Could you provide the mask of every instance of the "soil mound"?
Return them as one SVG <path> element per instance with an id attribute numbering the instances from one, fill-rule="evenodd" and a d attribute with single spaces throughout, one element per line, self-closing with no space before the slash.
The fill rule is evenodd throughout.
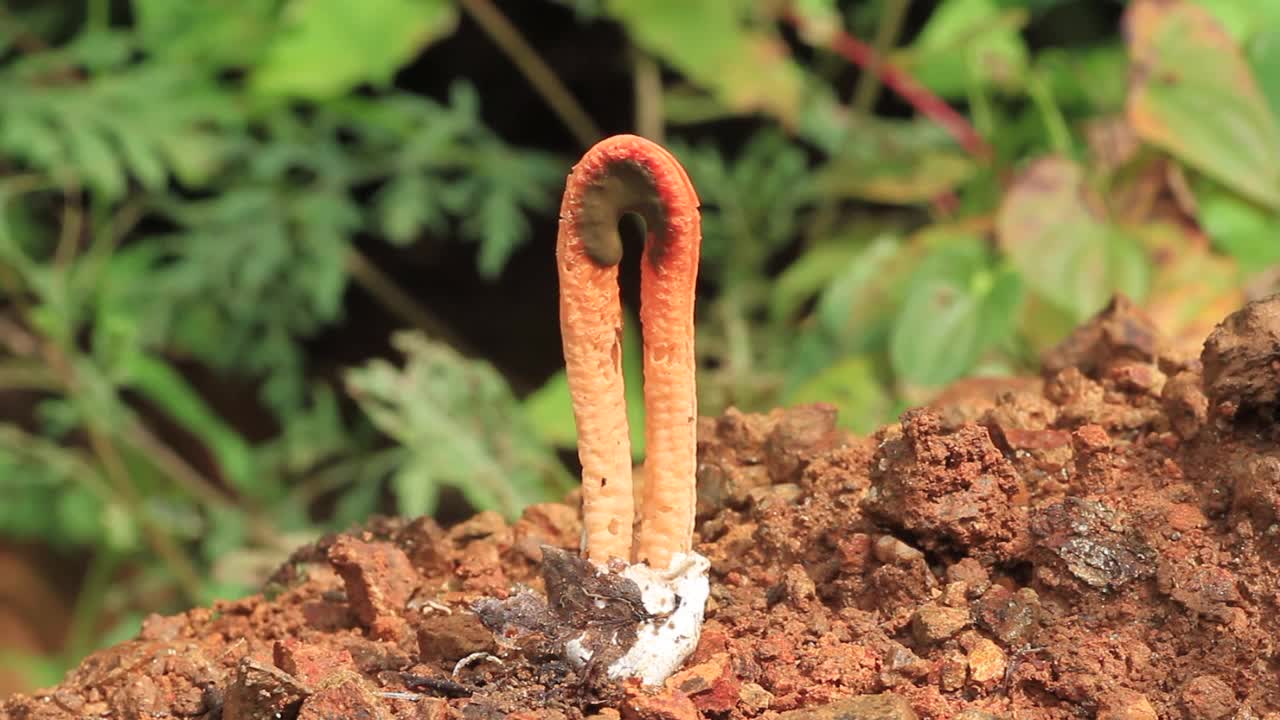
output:
<path id="1" fill-rule="evenodd" d="M 1250 305 L 1214 330 L 1200 359 L 1175 358 L 1139 310 L 1118 300 L 1045 359 L 1043 378 L 960 383 L 933 407 L 913 410 L 869 439 L 838 430 L 834 410 L 819 404 L 753 416 L 733 412 L 699 421 L 698 550 L 712 560 L 712 592 L 699 650 L 659 693 L 612 685 L 563 665 L 543 637 L 495 635 L 471 608 L 479 600 L 541 590 L 542 545 L 575 550 L 581 530 L 574 502 L 533 506 L 514 525 L 486 512 L 445 530 L 429 519 L 382 519 L 299 550 L 260 595 L 147 622 L 138 638 L 90 656 L 57 687 L 2 703 L 0 717 L 10 720 L 109 718 L 259 719 L 630 718 L 661 720 L 764 718 L 999 719 L 1280 720 L 1280 427 L 1276 422 L 1280 376 L 1279 296 Z"/>

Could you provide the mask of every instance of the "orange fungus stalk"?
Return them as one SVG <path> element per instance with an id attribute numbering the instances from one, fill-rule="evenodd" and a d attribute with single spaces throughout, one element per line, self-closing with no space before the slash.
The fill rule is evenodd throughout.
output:
<path id="1" fill-rule="evenodd" d="M 656 568 L 666 568 L 674 555 L 691 550 L 695 503 L 696 417 L 693 305 L 701 237 L 698 199 L 686 172 L 670 153 L 655 143 L 633 135 L 619 135 L 602 140 L 585 154 L 569 176 L 562 203 L 557 248 L 562 339 L 583 471 L 583 507 L 587 558 L 602 564 L 612 558 L 632 561 L 633 504 L 630 453 L 621 364 L 622 321 L 616 271 L 623 255 L 620 225 L 633 215 L 646 227 L 641 274 L 641 319 L 643 328 L 647 455 L 643 507 L 635 559 Z"/>

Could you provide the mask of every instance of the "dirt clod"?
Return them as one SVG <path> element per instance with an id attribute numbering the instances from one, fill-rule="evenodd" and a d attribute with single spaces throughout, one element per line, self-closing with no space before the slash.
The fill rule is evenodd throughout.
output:
<path id="1" fill-rule="evenodd" d="M 308 693 L 307 689 L 292 676 L 278 669 L 258 662 L 246 656 L 238 665 L 234 680 L 227 691 L 222 714 L 223 720 L 255 720 L 262 718 L 294 716 Z"/>
<path id="2" fill-rule="evenodd" d="M 1037 564 L 1037 574 L 1046 584 L 1057 585 L 1061 567 L 1076 579 L 1095 589 L 1112 591 L 1134 580 L 1154 575 L 1154 554 L 1145 544 L 1139 532 L 1130 526 L 1122 515 L 1100 501 L 1068 498 L 1047 506 L 1035 515 L 1032 524 L 1038 547 L 1049 551 L 1055 558 L 1041 554 L 1043 560 Z"/>
<path id="3" fill-rule="evenodd" d="M 355 676 L 333 686 L 322 688 L 305 700 L 298 713 L 297 720 L 382 720 L 385 716 L 376 698 L 360 676 Z"/>
<path id="4" fill-rule="evenodd" d="M 356 669 L 355 662 L 348 650 L 305 644 L 293 638 L 289 638 L 276 643 L 274 647 L 274 660 L 276 667 L 295 678 L 306 687 L 317 687 L 336 673 L 342 671 L 352 671 Z"/>
<path id="5" fill-rule="evenodd" d="M 1264 359 L 1274 352 L 1273 298 L 1222 324 L 1205 356 L 1204 389 L 1198 363 L 1163 356 L 1165 343 L 1121 302 L 1106 311 L 1061 351 L 1042 379 L 972 382 L 867 439 L 839 431 L 828 408 L 817 406 L 699 419 L 697 550 L 712 560 L 711 594 L 700 644 L 681 670 L 657 692 L 609 682 L 596 667 L 572 668 L 561 659 L 565 637 L 587 637 L 608 655 L 625 647 L 636 618 L 635 589 L 580 562 L 577 500 L 531 507 L 514 523 L 486 512 L 444 529 L 431 520 L 373 519 L 363 528 L 300 548 L 269 584 L 271 592 L 146 622 L 139 638 L 90 655 L 55 688 L 0 701 L 0 720 L 326 718 L 364 717 L 385 720 L 622 720 L 751 720 L 855 718 L 881 720 L 1280 720 L 1275 638 L 1280 636 L 1280 456 L 1275 418 L 1279 388 Z"/>
<path id="6" fill-rule="evenodd" d="M 622 709 L 622 720 L 695 720 L 699 717 L 698 709 L 690 698 L 682 692 L 668 688 L 656 693 L 635 689 L 629 692 Z"/>
<path id="7" fill-rule="evenodd" d="M 1280 294 L 1250 303 L 1229 316 L 1215 328 L 1206 341 L 1201 358 L 1205 390 L 1211 407 L 1226 403 L 1242 408 L 1259 409 L 1274 406 L 1280 398 Z"/>
<path id="8" fill-rule="evenodd" d="M 349 605 L 361 623 L 379 637 L 394 637 L 405 625 L 401 613 L 418 582 L 418 577 L 407 555 L 400 548 L 385 542 L 368 543 L 351 537 L 341 537 L 329 548 L 328 558 L 342 579 L 346 590 Z"/>
<path id="9" fill-rule="evenodd" d="M 954 636 L 970 624 L 970 615 L 968 609 L 962 608 L 923 606 L 912 616 L 911 627 L 912 634 L 918 644 L 925 645 L 937 644 Z"/>
<path id="10" fill-rule="evenodd" d="M 815 708 L 787 712 L 780 715 L 780 720 L 917 720 L 918 716 L 913 711 L 909 703 L 900 696 L 886 693 L 873 695 L 864 695 L 835 702 Z"/>

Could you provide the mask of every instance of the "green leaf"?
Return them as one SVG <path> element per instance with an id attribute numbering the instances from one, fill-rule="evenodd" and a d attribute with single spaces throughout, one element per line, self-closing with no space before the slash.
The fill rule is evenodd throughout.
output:
<path id="1" fill-rule="evenodd" d="M 963 184 L 975 175 L 977 169 L 972 158 L 960 149 L 949 134 L 932 121 L 906 121 L 863 119 L 850 121 L 846 139 L 830 163 L 818 173 L 817 184 L 820 191 L 839 197 L 851 197 L 889 204 L 916 204 L 928 201 Z"/>
<path id="2" fill-rule="evenodd" d="M 336 98 L 362 83 L 387 84 L 397 70 L 433 41 L 451 32 L 457 21 L 457 9 L 448 0 L 365 0 L 356 4 L 342 0 L 292 0 L 286 9 L 287 26 L 269 45 L 250 83 L 254 91 L 266 95 L 285 95 L 318 100 Z"/>
<path id="3" fill-rule="evenodd" d="M 373 424 L 403 447 L 395 477 L 399 501 L 412 510 L 429 508 L 434 492 L 444 485 L 461 491 L 479 509 L 493 509 L 512 519 L 528 504 L 553 499 L 558 491 L 568 486 L 567 474 L 554 453 L 530 427 L 505 380 L 484 361 L 465 359 L 447 346 L 430 341 L 416 333 L 400 333 L 392 342 L 407 358 L 402 369 L 380 359 L 346 373 L 347 388 Z"/>
<path id="4" fill-rule="evenodd" d="M 1235 258 L 1245 271 L 1261 271 L 1280 262 L 1280 214 L 1262 207 L 1226 190 L 1214 183 L 1204 182 L 1196 186 L 1196 197 L 1201 225 L 1217 249 Z"/>
<path id="5" fill-rule="evenodd" d="M 1122 111 L 1128 90 L 1128 57 L 1123 47 L 1117 43 L 1089 48 L 1049 48 L 1037 53 L 1034 62 L 1034 72 L 1045 79 L 1052 97 L 1061 105 L 1068 107 L 1082 107 L 1098 114 L 1108 114 Z"/>
<path id="6" fill-rule="evenodd" d="M 1273 116 L 1280 115 L 1280 20 L 1276 25 L 1256 34 L 1248 44 L 1247 49 L 1248 59 L 1254 75 L 1259 81 L 1261 90 L 1266 98 Z"/>
<path id="7" fill-rule="evenodd" d="M 1238 45 L 1204 9 L 1188 3 L 1141 0 L 1130 6 L 1127 17 L 1130 53 L 1134 66 L 1141 69 L 1132 85 L 1127 110 L 1130 123 L 1141 138 L 1172 153 L 1214 179 L 1271 208 L 1280 209 L 1280 128 Z"/>
<path id="8" fill-rule="evenodd" d="M 886 235 L 875 239 L 853 258 L 846 262 L 820 297 L 815 310 L 815 316 L 820 328 L 846 352 L 862 352 L 870 349 L 872 342 L 883 330 L 886 319 L 885 308 L 904 267 L 901 242 L 895 237 Z"/>
<path id="9" fill-rule="evenodd" d="M 607 0 L 608 13 L 622 24 L 636 44 L 668 63 L 692 82 L 708 90 L 726 107 L 741 114 L 763 111 L 792 124 L 797 119 L 804 89 L 804 76 L 799 66 L 791 60 L 784 43 L 769 23 L 759 22 L 744 3 L 728 0 L 713 2 L 689 2 L 685 0 Z"/>
<path id="10" fill-rule="evenodd" d="M 783 270 L 771 287 L 769 307 L 771 320 L 780 321 L 790 318 L 800 308 L 822 290 L 847 267 L 852 259 L 860 254 L 863 248 L 858 242 L 840 240 L 824 242 L 809 248 Z"/>
<path id="11" fill-rule="evenodd" d="M 1005 12 L 995 0 L 945 0 L 934 12 L 916 40 L 898 59 L 920 82 L 941 95 L 952 98 L 963 97 L 974 87 L 987 87 L 1012 91 L 1022 87 L 1028 62 L 1028 50 L 1017 29 L 1025 22 L 1025 14 Z"/>
<path id="12" fill-rule="evenodd" d="M 401 465 L 391 477 L 391 485 L 396 496 L 396 508 L 399 515 L 409 518 L 433 514 L 438 503 L 440 486 L 435 482 L 435 471 L 429 464 L 438 460 L 434 458 L 416 456 Z M 499 505 L 501 501 L 491 494 L 485 496 L 483 500 L 475 503 L 476 507 L 488 508 Z"/>
<path id="13" fill-rule="evenodd" d="M 822 370 L 787 395 L 786 404 L 803 404 L 819 402 L 831 403 L 838 408 L 838 421 L 841 426 L 859 433 L 870 433 L 890 418 L 895 403 L 876 371 L 875 364 L 866 355 L 855 355 L 844 359 Z"/>
<path id="14" fill-rule="evenodd" d="M 960 235 L 939 243 L 935 250 L 923 260 L 909 282 L 907 297 L 895 321 L 889 345 L 890 362 L 898 378 L 912 385 L 937 387 L 957 379 L 972 369 L 985 351 L 1011 334 L 1017 323 L 1017 313 L 1022 301 L 1022 283 L 1014 272 L 992 269 L 985 244 L 980 238 Z"/>
<path id="15" fill-rule="evenodd" d="M 997 217 L 997 237 L 1001 248 L 1032 289 L 1081 321 L 1102 308 L 1117 291 L 1141 299 L 1149 284 L 1150 264 L 1140 246 L 1123 232 L 1097 216 L 1086 202 L 1087 193 L 1082 167 L 1062 157 L 1046 156 L 1033 162 L 1016 177 L 999 210 Z"/>

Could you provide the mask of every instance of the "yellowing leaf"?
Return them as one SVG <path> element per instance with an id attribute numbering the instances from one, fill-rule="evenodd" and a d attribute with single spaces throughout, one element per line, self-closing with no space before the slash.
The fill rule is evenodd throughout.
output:
<path id="1" fill-rule="evenodd" d="M 1201 239 L 1190 236 L 1185 230 L 1168 222 L 1141 226 L 1133 230 L 1155 260 L 1150 293 L 1143 306 L 1164 335 L 1189 354 L 1197 354 L 1205 337 L 1223 318 L 1245 304 L 1242 271 L 1234 261 L 1210 252 Z"/>
<path id="2" fill-rule="evenodd" d="M 711 92 L 722 103 L 740 113 L 764 111 L 792 125 L 798 120 L 803 84 L 803 72 L 791 59 L 785 45 L 771 28 L 752 26 L 740 3 L 718 0 L 710 2 L 690 2 L 686 0 L 612 0 L 607 6 L 611 14 L 624 25 L 636 43 L 672 66 L 695 84 Z"/>
<path id="3" fill-rule="evenodd" d="M 452 2 L 445 0 L 293 0 L 286 8 L 287 27 L 273 40 L 252 80 L 252 86 L 258 93 L 320 99 L 336 97 L 365 82 L 380 84 L 389 82 L 394 72 L 432 41 L 449 32 L 456 23 L 457 12 Z"/>
<path id="4" fill-rule="evenodd" d="M 996 231 L 999 244 L 1032 289 L 1051 302 L 1082 320 L 1103 307 L 1116 291 L 1138 298 L 1145 294 L 1149 273 L 1147 260 L 1141 248 L 1127 235 L 1095 214 L 1085 201 L 1086 192 L 1083 169 L 1067 158 L 1049 156 L 1033 162 L 1016 179 L 1004 199 L 998 213 Z"/>
<path id="5" fill-rule="evenodd" d="M 1134 73 L 1127 105 L 1128 119 L 1142 139 L 1164 149 L 1222 183 L 1269 207 L 1280 208 L 1280 129 L 1238 45 L 1204 8 L 1178 0 L 1136 0 L 1126 13 L 1129 47 Z"/>

